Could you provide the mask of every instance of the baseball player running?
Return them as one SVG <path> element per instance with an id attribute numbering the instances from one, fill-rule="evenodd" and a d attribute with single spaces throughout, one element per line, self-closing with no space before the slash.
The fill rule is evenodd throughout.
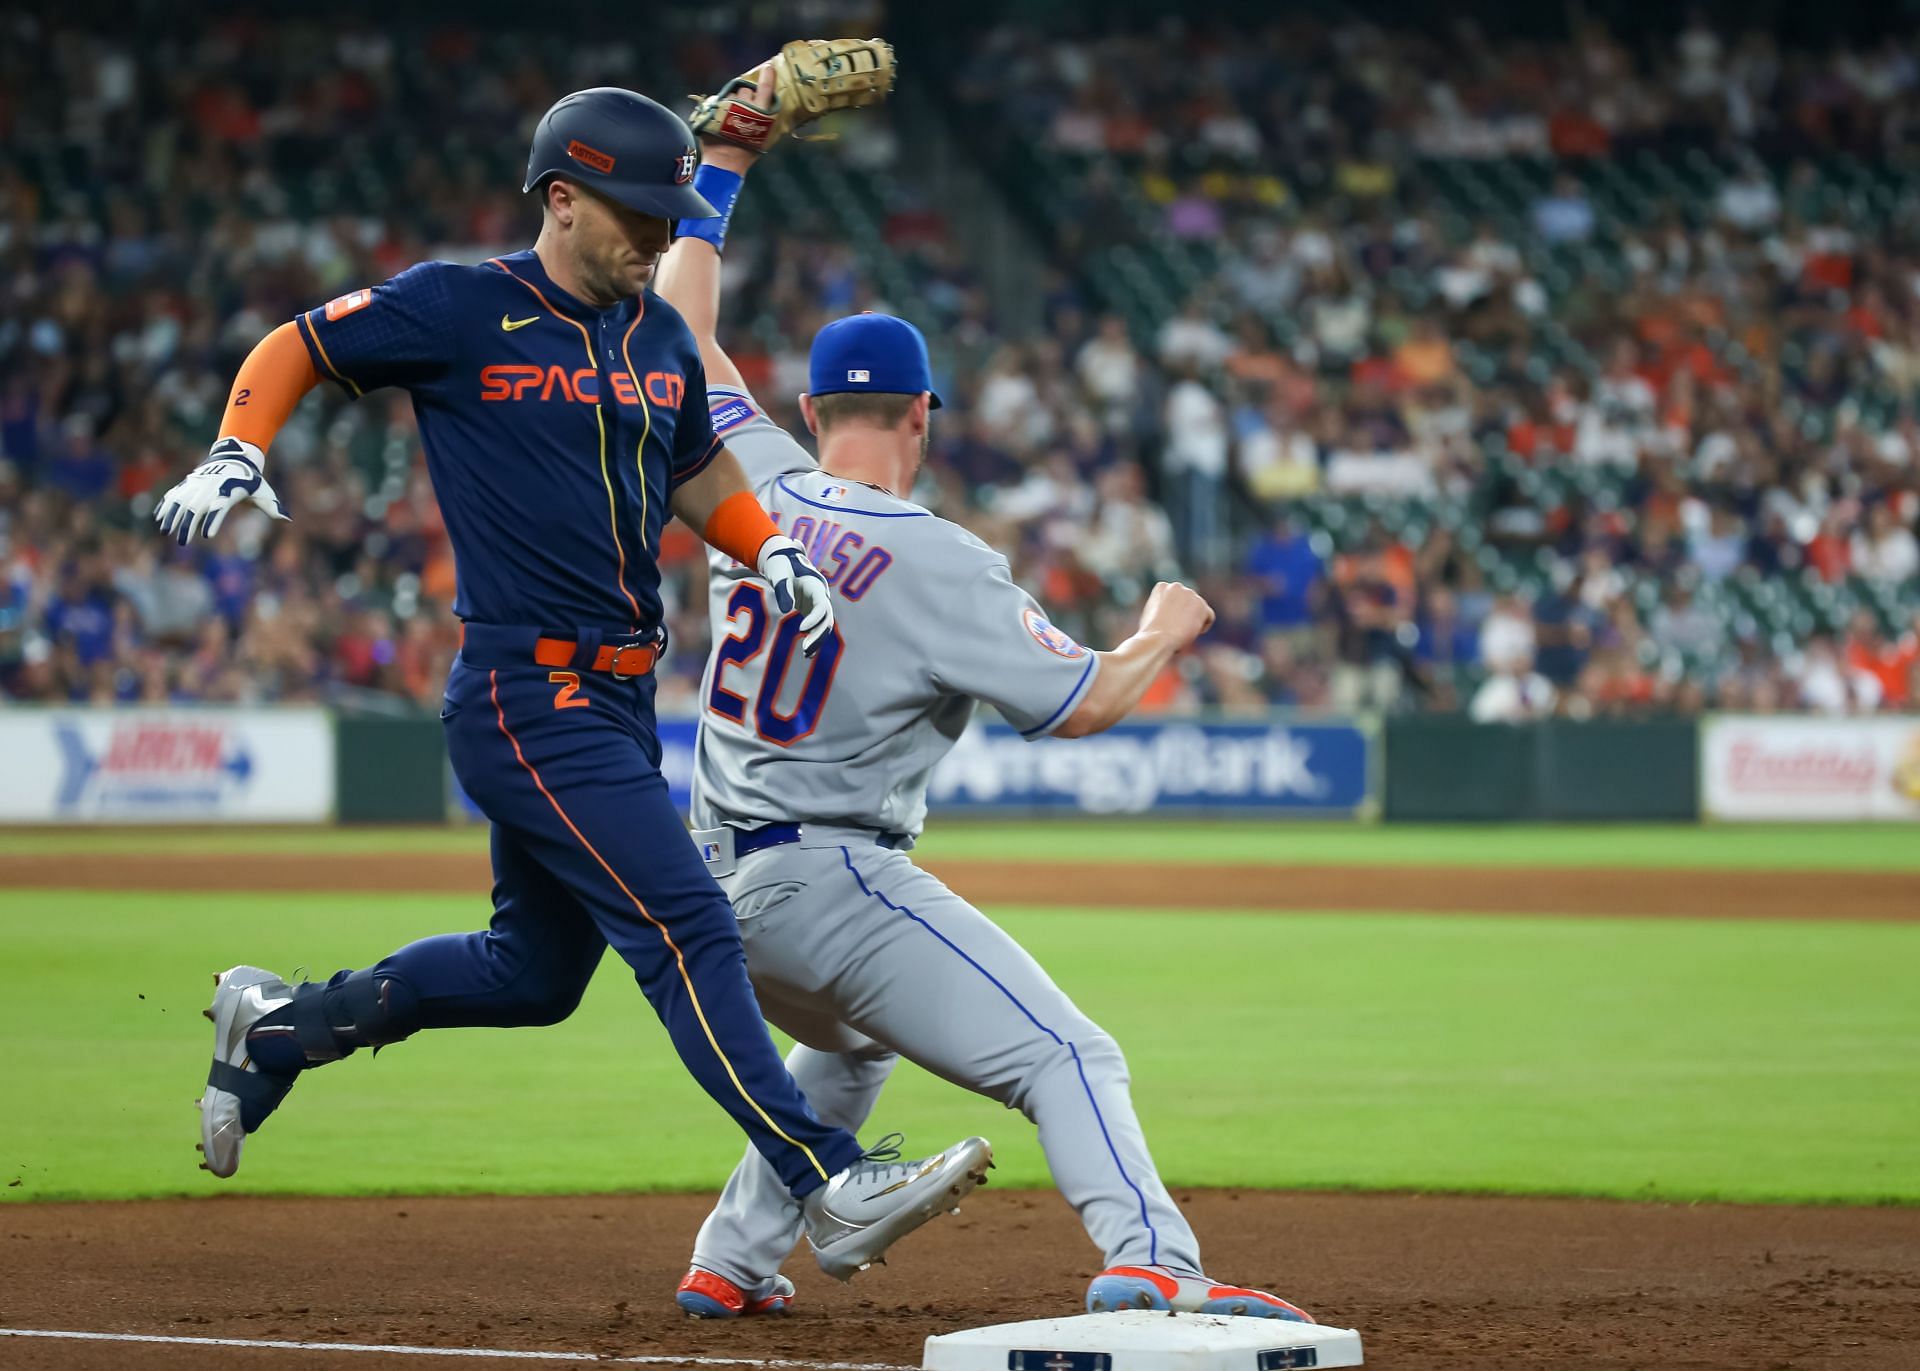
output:
<path id="1" fill-rule="evenodd" d="M 926 450 L 933 394 L 924 339 L 909 322 L 872 312 L 828 323 L 814 340 L 801 412 L 819 442 L 820 464 L 761 411 L 714 335 L 727 218 L 757 157 L 809 110 L 797 64 L 892 65 L 878 40 L 799 45 L 702 103 L 693 120 L 706 157 L 694 185 L 721 213 L 681 223 L 658 287 L 691 325 L 709 379 L 714 421 L 776 523 L 806 548 L 836 592 L 839 613 L 812 660 L 800 655 L 753 572 L 719 548 L 710 557 L 714 649 L 705 677 L 693 799 L 695 832 L 740 921 L 751 976 L 770 1019 L 799 1041 L 787 1064 L 826 1120 L 857 1128 L 900 1055 L 1034 1119 L 1054 1178 L 1108 1263 L 1086 1292 L 1088 1310 L 1171 1309 L 1313 1321 L 1282 1298 L 1206 1278 L 1192 1229 L 1158 1177 L 1132 1105 L 1122 1052 L 1008 935 L 907 856 L 925 818 L 927 778 L 984 699 L 1029 737 L 1094 735 L 1125 717 L 1167 663 L 1209 626 L 1214 614 L 1197 593 L 1177 583 L 1154 588 L 1136 634 L 1112 652 L 1092 652 L 1053 626 L 992 547 L 908 500 Z M 802 1217 L 773 1168 L 749 1151 L 700 1233 L 677 1303 L 694 1316 L 753 1314 L 786 1287 L 777 1269 L 800 1235 Z"/>
<path id="2" fill-rule="evenodd" d="M 835 617 L 825 581 L 800 544 L 778 533 L 711 424 L 703 365 L 686 324 L 648 285 L 676 219 L 716 213 L 694 187 L 695 141 L 680 117 L 632 91 L 604 87 L 568 95 L 543 116 L 533 140 L 525 189 L 539 194 L 544 218 L 534 247 L 472 267 L 431 261 L 303 314 L 269 335 L 242 365 L 211 457 L 165 496 L 155 517 L 182 542 L 212 534 L 242 502 L 289 517 L 263 474 L 264 454 L 299 399 L 325 376 L 355 397 L 385 385 L 408 389 L 459 570 L 455 610 L 465 625 L 442 716 L 457 778 L 491 821 L 494 915 L 487 931 L 422 939 L 367 968 L 292 987 L 268 971 L 241 965 L 216 978 L 214 1058 L 201 1104 L 203 1166 L 222 1178 L 236 1172 L 243 1142 L 279 1105 L 302 1071 L 433 1028 L 552 1024 L 571 1014 L 610 943 L 630 966 L 690 1073 L 743 1128 L 803 1223 L 823 1268 L 843 1280 L 975 1186 L 990 1162 L 985 1140 L 970 1138 L 933 1157 L 901 1163 L 896 1149 L 864 1152 L 850 1131 L 820 1121 L 780 1061 L 749 982 L 733 912 L 690 841 L 658 768 L 653 669 L 663 647 L 655 551 L 670 511 L 755 572 L 772 628 L 807 661 L 831 638 Z"/>

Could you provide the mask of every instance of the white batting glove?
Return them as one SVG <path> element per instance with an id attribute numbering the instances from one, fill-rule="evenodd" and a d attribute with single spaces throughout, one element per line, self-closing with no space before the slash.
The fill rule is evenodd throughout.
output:
<path id="1" fill-rule="evenodd" d="M 829 588 L 825 579 L 810 561 L 801 545 L 790 537 L 776 536 L 764 542 L 758 557 L 756 570 L 771 585 L 779 613 L 783 617 L 798 610 L 803 616 L 800 625 L 800 641 L 804 656 L 813 657 L 823 637 L 834 630 L 835 620 Z"/>
<path id="2" fill-rule="evenodd" d="M 228 436 L 215 443 L 206 461 L 168 491 L 155 507 L 155 520 L 163 533 L 174 536 L 183 547 L 198 532 L 201 537 L 210 539 L 220 528 L 228 513 L 240 503 L 251 502 L 279 521 L 290 519 L 283 503 L 263 475 L 264 452 L 255 445 Z"/>

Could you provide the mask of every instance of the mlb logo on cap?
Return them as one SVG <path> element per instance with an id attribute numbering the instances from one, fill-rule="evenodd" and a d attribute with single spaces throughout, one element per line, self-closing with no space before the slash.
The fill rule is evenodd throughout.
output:
<path id="1" fill-rule="evenodd" d="M 925 339 L 915 325 L 894 316 L 868 312 L 829 322 L 816 336 L 811 349 L 809 391 L 816 396 L 857 390 L 868 393 L 913 395 L 934 390 Z M 932 394 L 931 407 L 941 407 L 938 394 Z"/>

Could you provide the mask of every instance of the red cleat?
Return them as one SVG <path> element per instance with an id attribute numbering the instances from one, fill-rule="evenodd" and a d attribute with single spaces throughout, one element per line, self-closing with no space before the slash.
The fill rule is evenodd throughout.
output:
<path id="1" fill-rule="evenodd" d="M 677 1288 L 675 1299 L 678 1306 L 691 1317 L 707 1319 L 729 1319 L 745 1315 L 775 1314 L 784 1315 L 789 1311 L 795 1293 L 794 1286 L 785 1276 L 775 1275 L 749 1292 L 713 1272 L 696 1267 L 691 1269 Z"/>
<path id="2" fill-rule="evenodd" d="M 1114 1267 L 1098 1275 L 1088 1288 L 1086 1306 L 1090 1314 L 1135 1309 L 1281 1319 L 1309 1324 L 1317 1322 L 1309 1314 L 1279 1297 L 1260 1290 L 1219 1284 L 1204 1276 L 1178 1274 L 1165 1267 Z"/>

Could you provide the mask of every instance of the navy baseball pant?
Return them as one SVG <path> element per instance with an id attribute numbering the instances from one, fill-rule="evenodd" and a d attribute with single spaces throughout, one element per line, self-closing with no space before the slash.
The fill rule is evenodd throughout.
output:
<path id="1" fill-rule="evenodd" d="M 462 786 L 492 822 L 493 918 L 488 931 L 429 937 L 401 949 L 372 968 L 374 977 L 397 977 L 412 994 L 414 1027 L 518 1026 L 557 1023 L 574 1010 L 608 944 L 628 963 L 691 1074 L 740 1125 L 797 1198 L 858 1159 L 862 1149 L 849 1132 L 820 1123 L 772 1044 L 750 982 L 733 911 L 697 853 L 660 773 L 651 676 L 619 679 L 605 673 L 548 671 L 522 654 L 474 654 L 472 631 L 450 676 L 443 716 L 451 761 Z"/>

